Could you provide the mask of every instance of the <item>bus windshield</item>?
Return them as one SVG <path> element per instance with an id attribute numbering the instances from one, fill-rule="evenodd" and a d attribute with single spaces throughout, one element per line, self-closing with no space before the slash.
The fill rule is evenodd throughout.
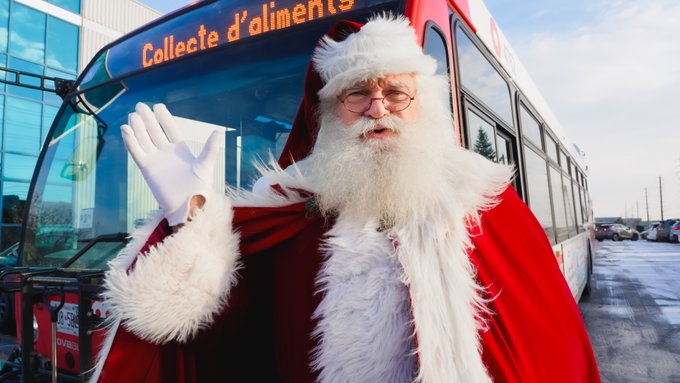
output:
<path id="1" fill-rule="evenodd" d="M 346 13 L 339 17 L 330 17 L 232 44 L 225 44 L 203 52 L 120 75 L 110 69 L 111 63 L 120 63 L 124 56 L 119 46 L 146 34 L 141 33 L 100 53 L 81 78 L 79 92 L 65 103 L 53 125 L 30 194 L 21 262 L 23 266 L 90 268 L 105 269 L 106 264 L 125 244 L 123 240 L 98 242 L 76 260 L 71 259 L 91 241 L 118 233 L 130 233 L 149 219 L 158 207 L 140 172 L 125 150 L 119 129 L 139 101 L 147 104 L 164 103 L 178 119 L 190 148 L 198 153 L 208 135 L 218 126 L 227 128 L 226 138 L 215 174 L 215 189 L 223 189 L 226 183 L 235 187 L 250 187 L 258 175 L 252 161 L 280 154 L 301 100 L 305 72 L 314 46 L 331 24 L 341 18 L 364 20 L 372 13 L 396 8 L 397 3 L 391 2 Z M 192 12 L 181 15 L 190 18 Z"/>

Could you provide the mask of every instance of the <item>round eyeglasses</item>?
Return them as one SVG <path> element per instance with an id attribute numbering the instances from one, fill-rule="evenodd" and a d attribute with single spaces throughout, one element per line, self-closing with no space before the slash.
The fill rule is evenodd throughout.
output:
<path id="1" fill-rule="evenodd" d="M 349 93 L 340 101 L 350 112 L 362 114 L 369 110 L 374 100 L 380 100 L 388 111 L 393 112 L 399 112 L 404 110 L 409 107 L 412 101 L 415 97 L 401 91 L 394 90 L 390 90 L 382 97 L 371 97 L 371 93 L 366 91 L 354 91 Z"/>

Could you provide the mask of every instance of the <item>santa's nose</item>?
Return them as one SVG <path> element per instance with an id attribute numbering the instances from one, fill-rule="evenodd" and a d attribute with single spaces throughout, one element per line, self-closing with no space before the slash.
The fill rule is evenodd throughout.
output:
<path id="1" fill-rule="evenodd" d="M 390 113 L 386 108 L 384 104 L 384 98 L 372 98 L 370 102 L 371 102 L 368 109 L 363 115 L 376 119 L 382 118 L 383 117 Z"/>

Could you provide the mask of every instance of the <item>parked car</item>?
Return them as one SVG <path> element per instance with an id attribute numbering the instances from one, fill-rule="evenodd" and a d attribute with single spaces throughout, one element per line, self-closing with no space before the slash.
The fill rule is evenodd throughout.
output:
<path id="1" fill-rule="evenodd" d="M 659 223 L 653 223 L 648 226 L 646 230 L 645 230 L 640 233 L 641 237 L 641 238 L 646 239 L 650 241 L 652 240 L 656 240 L 656 234 Z"/>
<path id="2" fill-rule="evenodd" d="M 672 226 L 679 221 L 676 219 L 668 219 L 660 222 L 657 228 L 656 236 L 654 240 L 659 241 L 669 241 L 670 239 L 671 226 Z"/>
<path id="3" fill-rule="evenodd" d="M 680 221 L 676 221 L 671 227 L 670 231 L 670 235 L 669 237 L 671 242 L 677 243 L 680 242 Z"/>
<path id="4" fill-rule="evenodd" d="M 636 242 L 639 238 L 640 234 L 638 231 L 627 226 L 622 224 L 605 224 L 597 223 L 596 228 L 595 238 L 599 241 L 606 239 L 610 239 L 614 241 L 617 241 L 625 239 L 630 239 Z"/>

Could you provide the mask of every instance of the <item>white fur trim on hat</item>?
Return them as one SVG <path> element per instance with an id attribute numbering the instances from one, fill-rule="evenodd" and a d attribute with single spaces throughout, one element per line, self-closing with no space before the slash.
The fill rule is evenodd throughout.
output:
<path id="1" fill-rule="evenodd" d="M 319 96 L 323 99 L 337 97 L 342 91 L 358 82 L 382 77 L 388 74 L 410 73 L 428 75 L 435 75 L 437 64 L 435 59 L 423 53 L 422 47 L 418 44 L 415 31 L 410 25 L 408 19 L 402 16 L 381 15 L 369 20 L 359 31 L 348 36 L 345 40 L 338 42 L 327 36 L 323 37 L 312 58 L 315 66 L 325 84 L 319 92 Z"/>

